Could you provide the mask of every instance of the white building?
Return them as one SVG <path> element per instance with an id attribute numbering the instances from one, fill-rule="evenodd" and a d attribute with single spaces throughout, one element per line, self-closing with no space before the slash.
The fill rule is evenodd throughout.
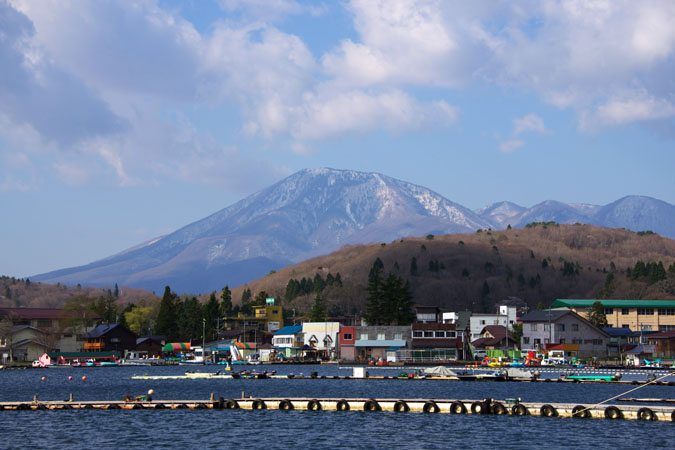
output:
<path id="1" fill-rule="evenodd" d="M 514 307 L 504 305 L 500 305 L 498 313 L 491 314 L 481 313 L 472 313 L 470 320 L 470 341 L 473 341 L 481 337 L 481 332 L 485 326 L 496 325 L 500 325 L 508 328 L 508 330 L 512 330 L 513 326 L 516 322 L 516 308 Z"/>
<path id="2" fill-rule="evenodd" d="M 313 347 L 321 352 L 326 352 L 335 355 L 340 326 L 340 322 L 306 322 L 302 324 L 302 331 L 304 335 L 304 344 Z"/>

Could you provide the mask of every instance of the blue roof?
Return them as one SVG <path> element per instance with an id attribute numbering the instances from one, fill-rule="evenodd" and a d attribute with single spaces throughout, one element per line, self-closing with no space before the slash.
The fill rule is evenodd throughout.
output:
<path id="1" fill-rule="evenodd" d="M 275 332 L 274 335 L 294 335 L 302 331 L 302 327 L 303 326 L 300 325 L 296 326 L 287 326 Z"/>
<path id="2" fill-rule="evenodd" d="M 608 327 L 604 327 L 601 329 L 611 336 L 616 337 L 622 337 L 629 336 L 634 333 L 633 332 L 630 328 L 624 328 Z"/>

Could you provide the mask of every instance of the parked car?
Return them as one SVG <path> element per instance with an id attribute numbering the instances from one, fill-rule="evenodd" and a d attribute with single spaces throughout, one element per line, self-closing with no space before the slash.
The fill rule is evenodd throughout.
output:
<path id="1" fill-rule="evenodd" d="M 487 351 L 485 350 L 474 350 L 473 352 L 474 360 L 482 360 L 487 357 Z"/>

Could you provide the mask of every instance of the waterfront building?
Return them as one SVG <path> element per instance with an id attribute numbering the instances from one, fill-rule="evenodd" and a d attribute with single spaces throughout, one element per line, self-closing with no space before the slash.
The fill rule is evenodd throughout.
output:
<path id="1" fill-rule="evenodd" d="M 294 325 L 292 326 L 287 326 L 275 332 L 272 337 L 272 345 L 282 354 L 287 358 L 293 358 L 299 356 L 299 350 L 304 344 L 304 336 L 301 325 Z"/>
<path id="2" fill-rule="evenodd" d="M 349 355 L 348 351 L 342 352 L 346 359 L 356 359 L 360 361 L 383 361 L 394 362 L 398 361 L 402 353 L 401 350 L 409 349 L 409 345 L 411 338 L 411 326 L 359 326 L 354 328 L 354 335 L 353 354 Z"/>
<path id="3" fill-rule="evenodd" d="M 33 361 L 38 359 L 46 352 L 51 351 L 56 343 L 48 333 L 38 328 L 28 325 L 13 326 L 10 331 L 0 338 L 0 354 L 3 363 L 11 361 Z"/>
<path id="4" fill-rule="evenodd" d="M 670 331 L 666 331 L 649 334 L 647 337 L 649 344 L 654 347 L 653 357 L 664 359 L 675 359 L 675 329 Z"/>
<path id="5" fill-rule="evenodd" d="M 517 308 L 512 306 L 502 305 L 498 305 L 498 311 L 495 313 L 472 313 L 470 319 L 470 337 L 471 341 L 478 339 L 481 337 L 483 330 L 486 326 L 493 326 L 495 325 L 505 327 L 511 330 L 517 319 Z"/>
<path id="6" fill-rule="evenodd" d="M 308 346 L 315 350 L 323 358 L 331 359 L 337 356 L 337 349 L 340 326 L 340 322 L 306 322 L 302 324 L 302 331 L 304 335 L 304 340 L 305 346 Z"/>
<path id="7" fill-rule="evenodd" d="M 516 342 L 511 333 L 507 331 L 506 327 L 501 325 L 488 325 L 483 328 L 478 338 L 470 343 L 475 349 L 486 350 L 501 350 L 507 352 L 514 349 L 516 346 Z"/>
<path id="8" fill-rule="evenodd" d="M 566 356 L 586 357 L 607 355 L 607 343 L 609 336 L 606 332 L 592 324 L 592 323 L 570 309 L 555 309 L 532 311 L 520 319 L 523 325 L 523 335 L 521 339 L 521 351 L 544 351 L 554 348 L 564 350 Z"/>
<path id="9" fill-rule="evenodd" d="M 81 337 L 86 340 L 84 347 L 85 352 L 105 352 L 114 351 L 123 354 L 125 350 L 135 350 L 137 335 L 120 324 L 101 324 Z"/>
<path id="10" fill-rule="evenodd" d="M 608 326 L 618 328 L 629 328 L 634 331 L 670 331 L 675 330 L 675 300 L 609 300 L 579 299 L 557 299 L 551 307 L 563 307 L 570 308 L 583 317 L 587 319 L 594 303 L 599 301 L 603 306 Z"/>

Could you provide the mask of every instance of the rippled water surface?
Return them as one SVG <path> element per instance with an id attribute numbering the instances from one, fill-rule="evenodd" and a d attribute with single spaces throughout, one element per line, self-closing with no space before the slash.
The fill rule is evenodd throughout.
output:
<path id="1" fill-rule="evenodd" d="M 596 448 L 637 449 L 674 448 L 675 424 L 662 422 L 585 420 L 533 417 L 412 414 L 314 411 L 236 410 L 66 410 L 62 411 L 0 411 L 0 448 L 43 448 L 47 449 L 94 448 L 148 448 L 317 449 L 321 448 L 362 449 L 379 448 L 402 449 L 529 449 Z M 72 393 L 76 400 L 121 400 L 126 394 L 139 395 L 154 388 L 156 399 L 208 399 L 212 392 L 216 397 L 235 398 L 244 394 L 259 397 L 336 397 L 501 399 L 518 396 L 524 401 L 588 403 L 601 401 L 629 390 L 635 386 L 545 383 L 373 380 L 337 380 L 325 379 L 297 380 L 131 380 L 133 374 L 180 375 L 187 369 L 181 366 L 22 370 L 0 370 L 0 401 L 30 401 L 36 394 L 40 400 L 64 400 Z M 350 375 L 351 371 L 332 366 L 275 366 L 279 373 L 308 374 L 315 370 L 321 375 Z M 674 386 L 647 386 L 630 396 L 674 398 Z M 396 371 L 377 372 L 393 376 Z M 193 370 L 216 371 L 214 367 Z"/>

